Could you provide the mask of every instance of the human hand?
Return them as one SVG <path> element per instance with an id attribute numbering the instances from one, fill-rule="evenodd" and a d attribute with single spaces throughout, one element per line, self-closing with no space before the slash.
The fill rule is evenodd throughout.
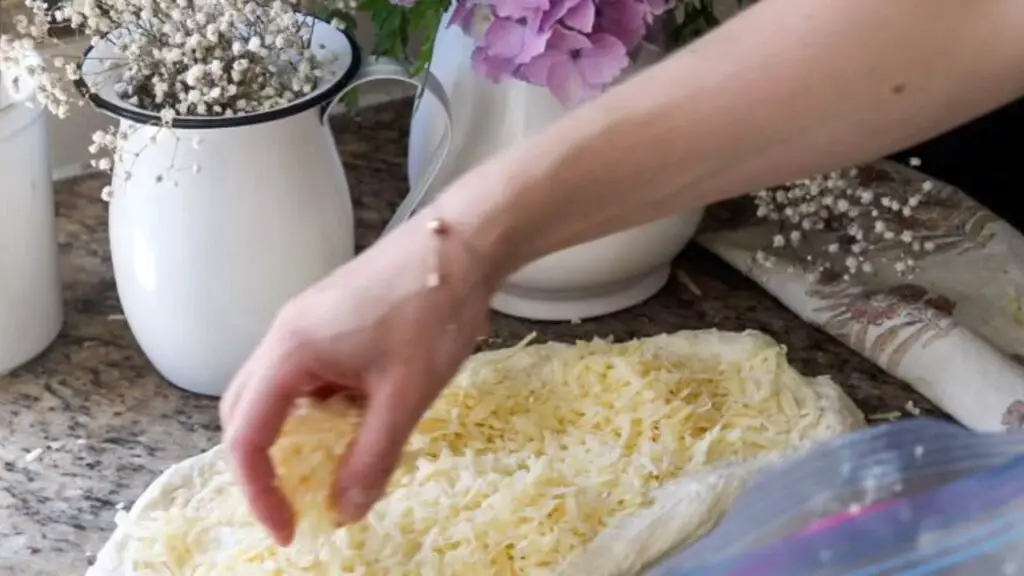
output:
<path id="1" fill-rule="evenodd" d="M 284 545 L 291 543 L 295 523 L 291 507 L 275 483 L 274 471 L 268 454 L 295 400 L 305 396 L 322 397 L 340 393 L 358 399 L 364 408 L 363 420 L 339 471 L 335 496 L 343 519 L 349 523 L 363 517 L 381 495 L 414 426 L 488 328 L 489 300 L 499 279 L 488 278 L 489 262 L 460 239 L 456 229 L 439 234 L 429 231 L 427 216 L 418 216 L 401 227 L 284 307 L 261 343 L 236 376 L 220 404 L 222 426 L 233 469 L 256 518 Z M 428 276 L 439 272 L 439 285 L 429 287 Z"/>

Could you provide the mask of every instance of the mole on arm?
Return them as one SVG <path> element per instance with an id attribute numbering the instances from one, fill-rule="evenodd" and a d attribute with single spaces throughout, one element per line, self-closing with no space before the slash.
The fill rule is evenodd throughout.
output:
<path id="1" fill-rule="evenodd" d="M 899 95 L 903 94 L 906 90 L 906 85 L 903 83 L 898 83 L 892 86 L 891 91 L 894 95 Z"/>

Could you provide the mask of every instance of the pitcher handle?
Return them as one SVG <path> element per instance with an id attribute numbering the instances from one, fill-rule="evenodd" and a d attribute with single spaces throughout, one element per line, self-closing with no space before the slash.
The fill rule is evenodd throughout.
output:
<path id="1" fill-rule="evenodd" d="M 417 105 L 421 90 L 431 95 L 439 104 L 443 112 L 444 125 L 441 139 L 431 156 L 423 177 L 415 189 L 410 191 L 384 229 L 382 235 L 385 235 L 407 220 L 420 205 L 439 171 L 450 149 L 452 137 L 452 114 L 450 100 L 446 91 L 438 78 L 428 71 L 424 73 L 422 81 L 412 78 L 407 68 L 396 60 L 384 57 L 368 58 L 355 77 L 334 99 L 324 104 L 321 119 L 326 122 L 326 117 L 331 108 L 349 91 L 361 85 L 380 80 L 391 80 L 403 82 L 417 87 Z"/>

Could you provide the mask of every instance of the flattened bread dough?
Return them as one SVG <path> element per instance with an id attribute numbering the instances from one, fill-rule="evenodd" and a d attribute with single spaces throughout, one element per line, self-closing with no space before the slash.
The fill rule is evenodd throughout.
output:
<path id="1" fill-rule="evenodd" d="M 574 557 L 569 558 L 558 573 L 565 576 L 617 576 L 635 574 L 654 561 L 700 538 L 721 518 L 755 472 L 778 458 L 772 457 L 687 476 L 656 489 L 654 506 L 616 521 Z M 128 512 L 130 519 L 167 509 L 171 496 L 181 491 L 195 491 L 197 484 L 208 481 L 211 476 L 224 473 L 226 451 L 221 445 L 206 452 L 173 465 L 148 487 Z M 817 397 L 823 416 L 803 446 L 792 446 L 795 451 L 864 426 L 864 415 L 829 377 L 803 378 L 804 383 Z M 695 345 L 712 346 L 725 357 L 734 355 L 741 358 L 751 346 L 763 343 L 769 337 L 754 331 L 738 333 L 707 330 L 679 332 L 668 338 L 689 340 Z M 96 561 L 85 576 L 137 576 L 127 564 L 124 550 L 130 534 L 120 525 L 98 554 Z M 499 359 L 505 351 L 491 351 L 477 354 L 468 362 L 490 362 Z"/>

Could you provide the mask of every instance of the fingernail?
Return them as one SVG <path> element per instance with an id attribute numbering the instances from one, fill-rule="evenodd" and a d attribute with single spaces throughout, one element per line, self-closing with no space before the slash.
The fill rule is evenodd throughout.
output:
<path id="1" fill-rule="evenodd" d="M 362 519 L 374 501 L 373 493 L 362 488 L 354 487 L 345 490 L 341 496 L 338 504 L 340 516 L 340 524 L 342 525 L 354 523 Z"/>
<path id="2" fill-rule="evenodd" d="M 277 529 L 271 530 L 271 535 L 277 544 L 282 547 L 289 547 L 293 541 L 294 535 L 294 528 L 285 528 L 283 529 L 279 528 Z"/>

